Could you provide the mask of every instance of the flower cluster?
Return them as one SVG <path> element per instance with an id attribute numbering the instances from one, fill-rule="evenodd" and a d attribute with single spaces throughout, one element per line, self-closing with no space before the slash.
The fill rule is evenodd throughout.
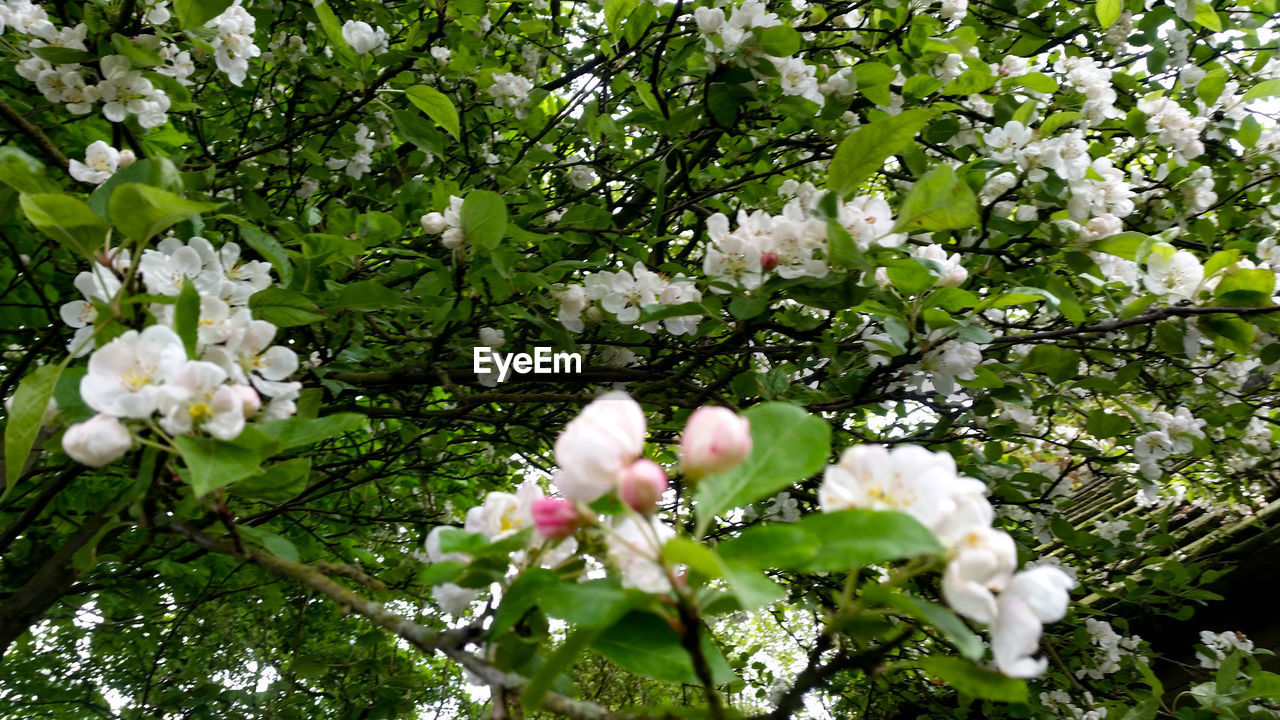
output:
<path id="1" fill-rule="evenodd" d="M 226 74 L 229 81 L 236 86 L 242 85 L 247 75 L 249 59 L 260 56 L 262 51 L 254 44 L 253 36 L 256 26 L 254 18 L 241 5 L 241 0 L 237 1 L 218 16 L 209 21 L 206 26 L 215 30 L 215 35 L 211 43 L 214 48 L 217 67 Z"/>
<path id="2" fill-rule="evenodd" d="M 461 246 L 466 238 L 462 228 L 460 215 L 463 202 L 463 198 L 456 196 L 450 196 L 449 206 L 443 213 L 437 212 L 431 212 L 421 216 L 420 222 L 425 232 L 429 234 L 441 234 L 441 244 L 448 249 L 455 249 Z"/>
<path id="3" fill-rule="evenodd" d="M 586 524 L 600 522 L 586 504 L 613 492 L 631 511 L 601 526 L 606 542 L 606 559 L 619 573 L 623 585 L 656 594 L 672 591 L 670 575 L 661 561 L 661 548 L 676 532 L 656 516 L 657 504 L 669 484 L 664 468 L 643 457 L 647 422 L 640 406 L 623 392 L 610 392 L 596 399 L 568 424 L 555 443 L 555 458 L 560 470 L 551 480 L 562 496 L 549 498 L 531 479 L 522 483 L 515 493 L 490 492 L 482 504 L 467 511 L 464 529 L 495 542 L 532 527 L 542 546 L 534 558 L 545 567 L 559 566 L 579 549 L 573 534 Z M 690 477 L 727 470 L 739 464 L 752 449 L 748 422 L 726 408 L 702 407 L 690 415 L 681 442 L 681 470 Z M 435 601 L 448 613 L 460 614 L 478 595 L 477 591 L 445 583 L 434 590 Z M 434 528 L 425 542 L 429 562 L 470 561 L 466 554 L 444 552 L 440 541 L 448 526 Z M 517 551 L 511 561 L 516 568 L 528 564 L 526 550 Z"/>
<path id="4" fill-rule="evenodd" d="M 160 126 L 166 122 L 170 101 L 167 95 L 155 86 L 124 55 L 107 55 L 98 61 L 100 77 L 95 84 L 91 69 L 77 64 L 60 64 L 56 66 L 38 57 L 31 57 L 17 64 L 16 71 L 22 77 L 33 82 L 49 102 L 66 104 L 67 110 L 80 116 L 88 113 L 101 102 L 103 115 L 112 122 L 123 122 L 130 113 L 135 116 L 140 126 L 147 128 Z M 69 44 L 73 49 L 84 49 L 82 38 Z"/>
<path id="5" fill-rule="evenodd" d="M 764 54 L 752 31 L 779 26 L 783 23 L 776 14 L 768 12 L 766 3 L 759 0 L 746 0 L 726 14 L 723 8 L 700 7 L 694 10 L 694 19 L 698 29 L 704 35 L 706 51 L 714 57 L 741 55 L 755 74 L 762 79 L 766 76 L 755 69 L 750 61 L 760 56 L 772 64 L 774 73 L 780 77 L 782 92 L 786 95 L 803 97 L 821 105 L 826 101 L 816 75 L 817 68 L 798 57 L 781 57 Z"/>
<path id="6" fill-rule="evenodd" d="M 176 314 L 174 303 L 153 302 L 149 309 L 158 322 L 140 330 L 129 330 L 94 351 L 79 389 L 85 404 L 100 414 L 92 420 L 69 428 L 62 445 L 72 459 L 96 467 L 113 461 L 129 449 L 128 430 L 120 420 L 150 421 L 158 413 L 160 429 L 174 435 L 199 431 L 224 441 L 236 438 L 250 419 L 271 420 L 293 415 L 301 383 L 286 381 L 299 367 L 295 352 L 283 346 L 271 346 L 277 327 L 265 321 L 254 320 L 247 305 L 251 295 L 271 284 L 269 265 L 258 261 L 241 262 L 239 246 L 229 242 L 216 250 L 205 238 L 193 237 L 185 244 L 171 236 L 138 257 L 136 270 L 149 294 L 177 298 L 189 282 L 199 295 L 195 350 L 192 356 L 176 331 Z M 61 307 L 62 318 L 77 331 L 69 349 L 79 355 L 92 349 L 99 305 L 113 304 L 124 287 L 120 278 L 131 266 L 128 254 L 120 250 L 111 257 L 111 266 L 95 264 L 92 271 L 80 273 L 74 283 L 86 298 Z"/>
<path id="7" fill-rule="evenodd" d="M 771 215 L 762 210 L 751 213 L 739 210 L 737 227 L 730 231 L 728 217 L 718 213 L 707 219 L 708 234 L 712 242 L 704 257 L 703 269 L 707 277 L 750 290 L 761 286 L 765 273 L 775 272 L 782 278 L 821 277 L 827 276 L 827 223 L 815 215 L 812 207 L 815 197 L 803 196 L 789 201 L 780 215 Z M 906 235 L 892 232 L 895 220 L 889 204 L 879 195 L 864 195 L 847 202 L 838 203 L 835 221 L 847 232 L 859 249 L 864 251 L 873 246 L 897 247 L 905 241 Z"/>
<path id="8" fill-rule="evenodd" d="M 1205 439 L 1204 429 L 1206 420 L 1195 418 L 1186 407 L 1178 407 L 1173 413 L 1158 411 L 1147 413 L 1144 421 L 1157 427 L 1135 438 L 1133 452 L 1143 476 L 1154 481 L 1163 476 L 1160 462 L 1174 454 L 1186 454 L 1193 451 L 1195 439 Z"/>
<path id="9" fill-rule="evenodd" d="M 1207 125 L 1208 119 L 1201 116 L 1194 116 L 1170 97 L 1157 97 L 1138 101 L 1138 109 L 1147 116 L 1145 126 L 1147 132 L 1155 137 L 1156 142 L 1172 151 L 1175 162 L 1180 165 L 1185 165 L 1188 159 L 1201 155 L 1205 148 L 1199 136 Z"/>
<path id="10" fill-rule="evenodd" d="M 581 332 L 585 327 L 581 316 L 591 302 L 599 302 L 601 308 L 615 315 L 618 322 L 629 325 L 636 324 L 644 307 L 655 304 L 670 306 L 700 302 L 703 296 L 692 280 L 683 276 L 667 279 L 645 267 L 642 262 L 636 262 L 631 271 L 624 270 L 586 274 L 583 286 L 573 286 L 559 293 L 560 308 L 558 319 L 570 331 Z M 673 335 L 692 334 L 697 331 L 700 315 L 682 315 L 641 324 L 636 327 L 653 334 L 662 325 Z"/>
<path id="11" fill-rule="evenodd" d="M 372 131 L 362 123 L 357 126 L 353 139 L 357 149 L 354 155 L 349 158 L 331 158 L 325 162 L 326 167 L 332 170 L 344 170 L 346 174 L 354 179 L 358 179 L 368 173 L 372 166 L 372 152 L 375 147 Z"/>
<path id="12" fill-rule="evenodd" d="M 824 513 L 857 508 L 900 511 L 911 515 L 932 532 L 947 550 L 947 565 L 943 580 L 943 595 L 954 610 L 978 623 L 990 623 L 991 642 L 996 664 L 1007 675 L 1030 678 L 1043 672 L 1048 661 L 1031 657 L 1038 647 L 1043 624 L 1060 620 L 1065 614 L 1073 580 L 1059 569 L 1043 566 L 1017 572 L 1017 551 L 1013 539 L 1004 531 L 991 527 L 996 513 L 985 496 L 986 488 L 980 481 L 958 475 L 953 458 L 945 452 L 931 452 L 918 446 L 902 445 L 889 450 L 877 444 L 847 448 L 838 464 L 827 467 L 819 493 L 819 502 Z"/>
<path id="13" fill-rule="evenodd" d="M 517 119 L 525 117 L 530 99 L 529 95 L 533 88 L 533 83 L 527 78 L 511 73 L 500 73 L 493 76 L 492 84 L 488 87 L 487 91 L 494 100 L 496 105 L 501 108 L 512 108 Z"/>

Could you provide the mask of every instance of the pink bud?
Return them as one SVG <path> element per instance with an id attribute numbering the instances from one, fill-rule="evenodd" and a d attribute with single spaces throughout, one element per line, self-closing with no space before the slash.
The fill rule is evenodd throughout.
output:
<path id="1" fill-rule="evenodd" d="M 540 534 L 551 540 L 561 540 L 573 534 L 577 529 L 580 523 L 580 516 L 572 501 L 564 498 L 550 497 L 534 501 L 531 506 L 531 513 L 535 527 Z"/>
<path id="2" fill-rule="evenodd" d="M 748 456 L 752 448 L 749 421 L 726 408 L 713 406 L 703 406 L 694 411 L 690 416 L 681 439 L 681 469 L 685 474 L 693 477 L 722 472 L 738 465 Z"/>
<path id="3" fill-rule="evenodd" d="M 125 149 L 120 151 L 117 164 L 117 168 L 120 169 L 127 167 L 135 162 L 136 157 L 132 150 Z"/>
<path id="4" fill-rule="evenodd" d="M 771 271 L 777 267 L 780 261 L 780 255 L 775 251 L 766 251 L 761 254 L 761 266 L 763 271 Z"/>
<path id="5" fill-rule="evenodd" d="M 626 467 L 622 473 L 619 493 L 623 501 L 634 510 L 642 514 L 651 513 L 668 486 L 668 479 L 662 467 L 648 459 L 640 459 Z"/>

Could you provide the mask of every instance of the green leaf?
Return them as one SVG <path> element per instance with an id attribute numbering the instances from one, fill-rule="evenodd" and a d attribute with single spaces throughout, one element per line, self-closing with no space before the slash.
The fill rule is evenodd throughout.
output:
<path id="1" fill-rule="evenodd" d="M 108 203 L 108 209 L 111 220 L 127 237 L 139 242 L 148 241 L 173 225 L 196 215 L 216 209 L 222 204 L 188 200 L 171 192 L 155 187 L 138 183 L 124 183 L 114 190 Z"/>
<path id="2" fill-rule="evenodd" d="M 1092 435 L 1098 438 L 1108 438 L 1120 436 L 1128 432 L 1131 426 L 1130 420 L 1126 417 L 1101 410 L 1095 410 L 1088 413 L 1086 424 L 1087 431 Z"/>
<path id="3" fill-rule="evenodd" d="M 1196 95 L 1207 104 L 1212 104 L 1217 100 L 1225 88 L 1226 82 L 1230 79 L 1228 74 L 1221 66 L 1210 69 L 1195 87 Z M 1265 81 L 1256 87 L 1275 81 Z M 1249 97 L 1246 92 L 1246 100 Z"/>
<path id="4" fill-rule="evenodd" d="M 594 650 L 624 669 L 639 674 L 674 683 L 700 684 L 690 656 L 680 635 L 674 631 L 666 621 L 650 612 L 632 612 L 600 635 L 592 645 Z M 734 676 L 723 656 L 704 632 L 701 638 L 701 645 L 711 670 L 713 683 L 720 684 L 731 682 Z"/>
<path id="5" fill-rule="evenodd" d="M 283 502 L 293 498 L 303 491 L 310 476 L 311 458 L 304 457 L 291 459 L 264 467 L 261 474 L 251 476 L 241 480 L 230 487 L 230 492 L 235 496 L 275 503 Z"/>
<path id="6" fill-rule="evenodd" d="M 233 0 L 173 0 L 173 7 L 180 27 L 184 29 L 197 29 L 202 27 L 210 20 L 218 16 L 233 4 Z"/>
<path id="7" fill-rule="evenodd" d="M 702 535 L 714 517 L 727 509 L 737 507 L 776 493 L 780 490 L 819 471 L 825 463 L 830 447 L 830 428 L 824 420 L 795 405 L 773 402 L 754 406 L 742 414 L 749 420 L 753 446 L 750 454 L 742 464 L 730 470 L 701 479 L 696 492 L 695 508 L 698 519 L 698 534 Z"/>
<path id="8" fill-rule="evenodd" d="M 522 573 L 505 591 L 500 604 L 495 612 L 489 628 L 489 637 L 495 637 L 512 628 L 530 609 L 537 605 L 541 595 L 548 588 L 561 582 L 555 573 L 543 568 L 531 568 Z"/>
<path id="9" fill-rule="evenodd" d="M 63 366 L 50 364 L 38 367 L 21 380 L 14 395 L 5 430 L 6 493 L 16 482 L 20 476 L 43 422 L 44 414 L 62 371 Z"/>
<path id="10" fill-rule="evenodd" d="M 19 198 L 20 205 L 28 220 L 40 231 L 68 249 L 92 262 L 98 252 L 104 250 L 110 230 L 109 226 L 91 210 L 87 204 L 77 198 L 60 194 L 23 194 Z"/>
<path id="11" fill-rule="evenodd" d="M 960 692 L 973 697 L 1000 702 L 1014 703 L 1027 702 L 1028 692 L 1025 681 L 1007 677 L 999 673 L 979 667 L 971 662 L 960 658 L 944 656 L 932 656 L 911 663 L 928 674 L 946 683 Z"/>
<path id="12" fill-rule="evenodd" d="M 292 282 L 293 272 L 293 267 L 284 248 L 275 237 L 257 228 L 243 223 L 240 227 L 240 234 L 243 241 L 265 259 L 271 263 L 276 270 L 283 285 L 287 286 Z"/>
<path id="13" fill-rule="evenodd" d="M 197 345 L 200 314 L 200 295 L 189 277 L 184 277 L 183 284 L 175 305 L 174 316 L 174 330 L 182 340 L 188 357 L 194 358 L 198 356 L 196 349 Z"/>
<path id="14" fill-rule="evenodd" d="M 295 562 L 300 561 L 296 546 L 286 538 L 258 527 L 247 525 L 237 525 L 237 531 L 275 556 Z"/>
<path id="15" fill-rule="evenodd" d="M 827 186 L 845 199 L 854 195 L 863 182 L 880 170 L 888 158 L 902 151 L 936 114 L 932 110 L 913 109 L 874 121 L 857 129 L 840 143 L 829 166 Z"/>
<path id="16" fill-rule="evenodd" d="M 247 447 L 238 444 L 206 437 L 179 435 L 174 440 L 190 472 L 190 484 L 197 498 L 259 473 L 264 450 L 263 446 Z M 272 453 L 266 451 L 267 457 Z"/>
<path id="17" fill-rule="evenodd" d="M 459 115 L 452 101 L 445 95 L 436 89 L 422 85 L 408 87 L 405 92 L 411 103 L 456 139 L 461 139 L 461 132 Z"/>
<path id="18" fill-rule="evenodd" d="M 1280 95 L 1280 78 L 1264 80 L 1250 88 L 1244 95 L 1243 100 L 1244 102 L 1273 96 Z"/>
<path id="19" fill-rule="evenodd" d="M 638 6 L 640 0 L 605 0 L 604 4 L 605 24 L 611 35 L 617 40 L 620 36 L 623 22 Z"/>
<path id="20" fill-rule="evenodd" d="M 105 219 L 109 218 L 109 198 L 118 186 L 128 183 L 140 183 L 156 187 L 179 194 L 184 188 L 180 172 L 172 162 L 166 158 L 158 158 L 152 159 L 144 158 L 114 173 L 108 180 L 93 191 L 88 200 L 88 205 L 96 214 Z"/>
<path id="21" fill-rule="evenodd" d="M 331 438 L 360 426 L 367 419 L 364 415 L 357 413 L 340 413 L 317 418 L 309 418 L 295 417 L 267 422 L 260 426 L 262 432 L 277 442 L 282 450 L 311 445 Z"/>
<path id="22" fill-rule="evenodd" d="M 599 634 L 599 630 L 578 630 L 568 634 L 565 640 L 546 661 L 532 675 L 521 697 L 521 703 L 528 709 L 538 708 L 546 694 L 558 678 L 578 660 L 580 654 L 586 650 L 595 641 Z"/>
<path id="23" fill-rule="evenodd" d="M 977 660 L 983 655 L 984 646 L 981 638 L 975 633 L 955 614 L 943 606 L 904 592 L 897 592 L 880 585 L 871 584 L 863 592 L 863 598 L 869 602 L 886 605 L 899 610 L 912 618 L 925 623 L 939 630 L 949 642 L 957 648 L 963 656 L 972 660 Z"/>
<path id="24" fill-rule="evenodd" d="M 1280 700 L 1280 675 L 1265 671 L 1258 671 L 1251 679 L 1247 692 L 1247 699 L 1266 699 L 1272 701 Z"/>
<path id="25" fill-rule="evenodd" d="M 541 592 L 538 604 L 549 616 L 562 619 L 580 628 L 603 628 L 615 624 L 634 607 L 646 599 L 647 595 L 638 591 L 620 588 L 611 580 L 600 579 L 581 583 L 565 582 L 544 588 Z"/>
<path id="26" fill-rule="evenodd" d="M 57 183 L 45 177 L 43 165 L 25 152 L 15 147 L 0 147 L 0 181 L 19 193 L 40 194 L 58 194 L 61 190 Z"/>
<path id="27" fill-rule="evenodd" d="M 505 234 L 507 215 L 505 203 L 497 193 L 483 190 L 473 190 L 467 196 L 462 205 L 459 216 L 466 240 L 481 249 L 493 249 L 500 243 Z"/>
<path id="28" fill-rule="evenodd" d="M 1085 117 L 1082 113 L 1076 112 L 1059 112 L 1051 115 L 1041 123 L 1039 130 L 1041 137 L 1048 137 L 1057 129 L 1065 124 L 1077 121 Z"/>
<path id="29" fill-rule="evenodd" d="M 1215 11 L 1211 2 L 1197 4 L 1194 21 L 1206 28 L 1215 32 L 1221 32 L 1223 28 L 1221 20 Z"/>
<path id="30" fill-rule="evenodd" d="M 843 572 L 870 564 L 944 552 L 943 548 L 931 532 L 910 515 L 895 511 L 854 509 L 828 513 L 813 514 L 801 519 L 796 525 L 819 540 L 819 545 L 815 556 L 799 569 L 814 571 Z"/>
<path id="31" fill-rule="evenodd" d="M 94 60 L 96 56 L 92 53 L 86 51 L 69 48 L 50 46 L 36 48 L 29 48 L 32 54 L 54 65 L 75 64 L 83 64 Z"/>
<path id="32" fill-rule="evenodd" d="M 768 28 L 757 28 L 753 30 L 764 54 L 779 57 L 789 57 L 799 51 L 801 46 L 801 36 L 797 31 L 786 25 L 776 25 Z"/>
<path id="33" fill-rule="evenodd" d="M 942 164 L 931 170 L 913 186 L 900 210 L 894 232 L 904 231 L 961 229 L 971 227 L 979 222 L 976 197 L 965 181 L 948 165 Z"/>
<path id="34" fill-rule="evenodd" d="M 248 305 L 256 317 L 281 327 L 308 325 L 325 319 L 319 308 L 303 294 L 272 286 L 251 295 Z"/>
<path id="35" fill-rule="evenodd" d="M 1271 296 L 1275 289 L 1275 274 L 1269 269 L 1234 268 L 1227 271 L 1215 289 L 1215 297 L 1224 304 L 1235 306 L 1263 306 L 1271 304 Z"/>
<path id="36" fill-rule="evenodd" d="M 1057 382 L 1064 382 L 1076 377 L 1079 373 L 1079 365 L 1081 358 L 1079 352 L 1046 344 L 1042 344 L 1034 347 L 1024 360 L 1023 367 L 1026 371 L 1045 374 L 1051 379 Z"/>
<path id="37" fill-rule="evenodd" d="M 152 67 L 163 64 L 164 60 L 154 51 L 136 44 L 130 38 L 115 32 L 111 37 L 111 43 L 117 53 L 127 58 L 135 65 L 141 67 Z"/>
<path id="38" fill-rule="evenodd" d="M 1032 72 L 1021 76 L 1015 77 L 1010 79 L 1008 84 L 1024 87 L 1034 91 L 1049 94 L 1055 93 L 1059 88 L 1059 84 L 1047 75 L 1037 72 Z M 1118 2 L 1118 0 L 1108 0 L 1114 2 Z"/>
<path id="39" fill-rule="evenodd" d="M 1097 240 L 1092 244 L 1092 249 L 1126 259 L 1136 261 L 1144 255 L 1144 249 L 1149 247 L 1155 241 L 1151 237 L 1142 233 L 1131 231 L 1126 231 Z"/>
<path id="40" fill-rule="evenodd" d="M 362 311 L 380 310 L 405 304 L 405 298 L 399 293 L 385 287 L 374 280 L 366 280 L 343 287 L 339 293 L 335 305 L 335 309 Z"/>
<path id="41" fill-rule="evenodd" d="M 722 541 L 717 548 L 720 556 L 727 562 L 735 562 L 755 568 L 798 568 L 807 566 L 817 554 L 822 544 L 821 540 L 801 526 L 788 523 L 772 523 L 749 528 L 737 537 Z"/>
<path id="42" fill-rule="evenodd" d="M 1122 8 L 1122 0 L 1097 0 L 1095 6 L 1095 12 L 1098 20 L 1103 29 L 1109 28 L 1119 18 Z"/>

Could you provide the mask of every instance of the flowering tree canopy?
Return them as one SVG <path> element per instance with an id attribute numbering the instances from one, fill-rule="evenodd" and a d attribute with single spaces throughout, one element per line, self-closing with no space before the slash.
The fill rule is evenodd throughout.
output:
<path id="1" fill-rule="evenodd" d="M 1248 557 L 1274 560 L 1280 348 L 1279 25 L 1275 0 L 911 1 L 617 0 L 389 3 L 359 0 L 0 0 L 0 396 L 5 397 L 0 546 L 0 718 L 760 717 L 1190 719 L 1277 717 L 1280 679 L 1222 585 Z"/>

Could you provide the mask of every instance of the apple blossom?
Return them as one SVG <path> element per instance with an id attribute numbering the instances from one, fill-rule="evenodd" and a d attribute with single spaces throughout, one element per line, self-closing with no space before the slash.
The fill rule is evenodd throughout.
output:
<path id="1" fill-rule="evenodd" d="M 341 34 L 343 38 L 357 54 L 367 54 L 371 52 L 376 55 L 387 51 L 389 38 L 385 30 L 362 21 L 348 20 L 342 25 Z"/>
<path id="2" fill-rule="evenodd" d="M 152 325 L 142 331 L 130 330 L 95 351 L 89 360 L 87 373 L 80 382 L 80 392 L 87 405 L 99 412 L 126 418 L 147 418 L 158 408 L 161 401 L 161 384 L 188 360 L 181 340 L 171 329 L 162 325 Z"/>
<path id="3" fill-rule="evenodd" d="M 659 594 L 672 591 L 671 582 L 661 561 L 661 551 L 666 542 L 675 536 L 675 531 L 656 517 L 627 516 L 621 519 L 611 530 L 608 536 L 608 552 L 610 560 L 620 573 L 623 586 L 638 589 L 648 593 Z"/>

